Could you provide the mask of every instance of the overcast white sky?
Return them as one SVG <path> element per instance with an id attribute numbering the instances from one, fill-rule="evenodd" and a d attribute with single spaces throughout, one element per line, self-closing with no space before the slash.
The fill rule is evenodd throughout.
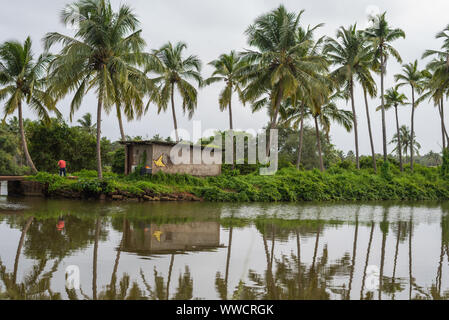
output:
<path id="1" fill-rule="evenodd" d="M 325 0 L 303 1 L 287 0 L 282 2 L 274 0 L 188 0 L 135 0 L 121 1 L 111 0 L 116 7 L 121 3 L 128 3 L 139 16 L 144 37 L 148 45 L 148 50 L 157 48 L 169 41 L 175 42 L 182 40 L 188 44 L 188 53 L 198 55 L 203 61 L 203 77 L 211 75 L 211 68 L 206 64 L 227 51 L 248 48 L 244 31 L 259 15 L 273 9 L 282 3 L 291 11 L 305 10 L 302 21 L 303 25 L 325 23 L 317 35 L 335 36 L 338 26 L 347 26 L 356 22 L 362 29 L 366 24 L 367 8 L 374 5 L 382 11 L 387 11 L 387 19 L 393 27 L 401 27 L 406 33 L 406 39 L 394 43 L 406 63 L 420 58 L 424 50 L 430 48 L 439 48 L 441 44 L 434 36 L 449 24 L 449 2 L 445 0 L 422 1 L 416 0 L 403 0 L 387 1 L 345 0 L 337 1 Z M 15 39 L 23 41 L 29 34 L 34 42 L 34 51 L 39 54 L 42 50 L 41 40 L 47 31 L 56 31 L 70 33 L 59 21 L 59 14 L 68 0 L 18 0 L 4 1 L 0 15 L 0 41 Z M 437 109 L 431 104 L 423 103 L 416 111 L 416 128 L 417 140 L 422 144 L 422 154 L 430 150 L 439 151 L 441 144 L 441 132 Z M 199 93 L 198 108 L 193 119 L 202 121 L 203 130 L 210 128 L 228 129 L 228 115 L 219 111 L 217 100 L 221 83 L 202 89 Z M 132 136 L 139 135 L 150 138 L 157 133 L 167 137 L 171 132 L 173 125 L 170 113 L 158 115 L 153 104 L 149 113 L 138 122 L 125 123 L 125 133 Z M 249 107 L 243 107 L 234 97 L 234 127 L 242 129 L 252 128 L 258 129 L 265 125 L 268 119 L 265 111 L 252 114 Z M 361 154 L 366 154 L 370 152 L 364 105 L 361 89 L 356 87 L 356 108 L 358 113 Z M 333 142 L 343 151 L 354 150 L 353 135 L 334 124 L 331 134 Z M 380 103 L 378 98 L 370 102 L 376 152 L 382 153 L 380 112 L 374 110 Z M 114 112 L 103 119 L 103 134 L 111 139 L 119 139 L 118 125 Z M 75 116 L 75 121 L 88 111 L 96 115 L 96 104 L 94 95 L 87 95 L 81 108 Z M 386 89 L 394 85 L 393 75 L 401 71 L 401 66 L 390 59 L 386 81 Z M 178 121 L 179 127 L 192 131 L 192 124 L 187 117 L 182 115 L 179 98 L 177 98 Z M 387 131 L 390 140 L 395 131 L 393 110 L 387 113 Z M 410 125 L 410 107 L 404 107 L 400 113 L 400 123 Z M 59 109 L 68 117 L 70 96 L 59 103 Z M 339 107 L 351 109 L 345 102 L 341 102 Z M 409 89 L 404 87 L 403 92 L 409 96 Z M 425 61 L 420 61 L 420 68 L 425 67 Z M 25 116 L 35 118 L 32 114 L 25 112 Z"/>

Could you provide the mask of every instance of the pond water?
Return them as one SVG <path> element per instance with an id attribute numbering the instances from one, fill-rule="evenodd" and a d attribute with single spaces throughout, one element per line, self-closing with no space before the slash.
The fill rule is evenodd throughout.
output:
<path id="1" fill-rule="evenodd" d="M 449 202 L 389 203 L 223 204 L 205 203 L 122 203 L 10 198 L 0 197 L 0 299 L 284 299 L 449 299 Z M 75 278 L 67 284 L 65 273 L 74 271 Z"/>

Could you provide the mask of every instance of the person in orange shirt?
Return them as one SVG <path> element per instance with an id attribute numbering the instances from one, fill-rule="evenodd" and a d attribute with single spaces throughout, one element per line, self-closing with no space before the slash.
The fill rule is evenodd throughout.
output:
<path id="1" fill-rule="evenodd" d="M 65 222 L 63 217 L 60 217 L 58 220 L 58 222 L 56 227 L 58 231 L 63 231 L 65 226 Z"/>
<path id="2" fill-rule="evenodd" d="M 58 163 L 58 165 L 60 169 L 59 174 L 60 172 L 60 176 L 64 175 L 65 178 L 66 176 L 66 162 L 63 160 L 59 160 Z"/>

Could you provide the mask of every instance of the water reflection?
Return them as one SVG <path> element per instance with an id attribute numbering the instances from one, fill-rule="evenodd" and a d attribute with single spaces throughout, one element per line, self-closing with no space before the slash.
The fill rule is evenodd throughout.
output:
<path id="1" fill-rule="evenodd" d="M 0 215 L 0 299 L 147 299 L 156 300 L 179 299 L 342 299 L 449 299 L 449 285 L 447 275 L 449 264 L 449 203 L 406 204 L 386 203 L 379 204 L 299 205 L 272 205 L 162 204 L 153 205 L 127 204 L 122 205 L 52 201 L 25 202 L 3 202 Z M 78 290 L 65 288 L 65 267 L 78 264 L 81 271 L 81 286 Z M 378 268 L 378 278 L 371 273 Z"/>

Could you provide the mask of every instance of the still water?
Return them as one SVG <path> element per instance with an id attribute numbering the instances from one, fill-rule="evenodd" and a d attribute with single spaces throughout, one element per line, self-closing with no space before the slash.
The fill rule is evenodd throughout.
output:
<path id="1" fill-rule="evenodd" d="M 0 197 L 0 299 L 315 299 L 449 299 L 449 202 L 437 203 L 400 203 L 268 204 L 160 203 L 111 203 L 32 199 L 17 199 Z M 66 270 L 74 267 L 79 271 L 79 287 L 66 288 Z"/>

